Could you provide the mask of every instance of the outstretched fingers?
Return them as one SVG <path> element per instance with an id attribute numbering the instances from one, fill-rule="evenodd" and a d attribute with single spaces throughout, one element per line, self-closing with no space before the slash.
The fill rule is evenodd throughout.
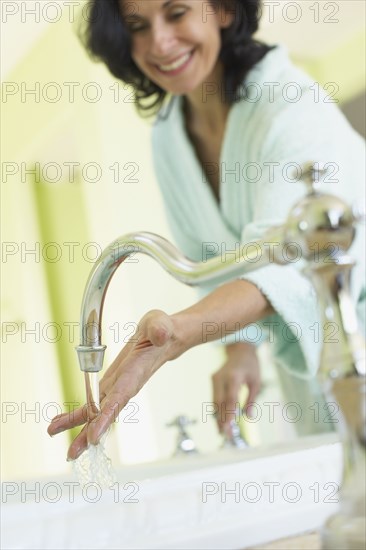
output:
<path id="1" fill-rule="evenodd" d="M 68 461 L 75 460 L 82 454 L 82 452 L 86 450 L 88 446 L 88 440 L 87 433 L 88 425 L 85 425 L 81 431 L 78 435 L 73 441 L 68 450 L 67 459 Z"/>
<path id="2" fill-rule="evenodd" d="M 137 332 L 121 351 L 103 377 L 100 384 L 101 411 L 94 416 L 95 412 L 88 409 L 94 405 L 87 405 L 70 413 L 66 413 L 54 418 L 47 431 L 51 436 L 71 428 L 85 424 L 79 435 L 75 439 L 69 449 L 68 458 L 72 460 L 76 458 L 91 444 L 98 444 L 102 436 L 115 421 L 122 409 L 126 406 L 130 399 L 136 395 L 151 376 L 166 360 L 166 352 L 165 345 L 172 336 L 172 324 L 169 320 L 167 315 L 159 311 L 153 311 L 142 320 Z"/>
<path id="3" fill-rule="evenodd" d="M 89 444 L 96 445 L 98 444 L 103 434 L 107 431 L 110 426 L 117 418 L 120 412 L 128 402 L 129 396 L 121 394 L 117 390 L 109 394 L 104 400 L 102 404 L 102 408 L 99 414 L 94 419 L 89 421 L 70 445 L 67 456 L 68 460 L 75 460 L 88 448 Z"/>
<path id="4" fill-rule="evenodd" d="M 88 419 L 88 406 L 84 405 L 83 407 L 76 409 L 72 411 L 61 414 L 52 419 L 51 423 L 48 427 L 47 431 L 50 436 L 53 436 L 66 430 L 82 425 L 86 423 Z"/>
<path id="5" fill-rule="evenodd" d="M 50 436 L 56 435 L 64 431 L 87 423 L 89 419 L 94 414 L 89 409 L 92 405 L 85 404 L 83 407 L 58 415 L 52 419 L 47 431 Z M 102 400 L 108 392 L 109 388 L 112 387 L 115 380 L 119 363 L 127 354 L 130 348 L 125 346 L 122 351 L 106 372 L 100 382 L 100 399 Z"/>
<path id="6" fill-rule="evenodd" d="M 88 429 L 87 434 L 89 443 L 94 445 L 98 444 L 103 435 L 116 420 L 120 412 L 127 404 L 130 398 L 130 396 L 125 393 L 116 390 L 109 393 L 109 395 L 103 400 L 100 414 L 92 421 L 88 425 Z"/>

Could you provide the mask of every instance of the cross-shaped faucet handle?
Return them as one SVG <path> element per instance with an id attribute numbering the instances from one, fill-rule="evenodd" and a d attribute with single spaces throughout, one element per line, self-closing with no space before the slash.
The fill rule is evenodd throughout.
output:
<path id="1" fill-rule="evenodd" d="M 307 185 L 309 194 L 316 191 L 318 186 L 321 181 L 323 176 L 328 172 L 328 168 L 326 163 L 320 162 L 309 162 L 302 165 L 301 175 L 301 179 Z"/>

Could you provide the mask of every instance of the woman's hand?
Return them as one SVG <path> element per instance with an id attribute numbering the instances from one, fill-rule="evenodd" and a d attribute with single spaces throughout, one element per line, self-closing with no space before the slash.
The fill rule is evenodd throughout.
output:
<path id="1" fill-rule="evenodd" d="M 88 419 L 87 405 L 71 413 L 65 413 L 54 418 L 48 430 L 51 436 L 68 429 L 85 424 L 79 435 L 75 439 L 69 448 L 68 459 L 75 459 L 86 449 L 89 443 L 96 444 L 131 398 L 135 396 L 153 374 L 166 362 L 178 357 L 187 350 L 202 343 L 214 340 L 220 337 L 220 330 L 203 338 L 203 328 L 207 322 L 218 327 L 224 325 L 229 332 L 237 328 L 238 323 L 243 327 L 265 317 L 273 312 L 272 306 L 256 286 L 246 280 L 237 280 L 222 285 L 202 300 L 185 310 L 170 316 L 159 310 L 154 310 L 145 315 L 140 322 L 137 332 L 122 350 L 106 372 L 100 383 L 101 412 L 94 418 Z M 248 401 L 252 401 L 259 390 L 259 377 L 258 364 L 252 347 L 252 353 L 236 353 L 250 344 L 240 344 L 228 347 L 229 356 L 225 366 L 214 376 L 215 400 L 223 411 L 223 405 L 235 407 L 238 392 L 241 384 L 246 383 L 250 390 Z"/>
<path id="2" fill-rule="evenodd" d="M 101 411 L 93 420 L 88 419 L 87 405 L 72 412 L 56 416 L 52 421 L 47 432 L 52 436 L 71 428 L 85 424 L 82 430 L 72 443 L 68 452 L 68 459 L 72 460 L 77 458 L 91 444 L 97 444 L 102 436 L 116 419 L 121 410 L 125 407 L 129 400 L 136 395 L 154 373 L 166 362 L 179 356 L 182 351 L 177 337 L 174 319 L 163 312 L 158 310 L 153 310 L 145 315 L 140 322 L 136 333 L 124 347 L 108 369 L 100 382 L 100 391 Z"/>
<path id="3" fill-rule="evenodd" d="M 248 387 L 248 395 L 244 405 L 246 413 L 250 416 L 250 405 L 255 399 L 260 390 L 261 382 L 260 368 L 255 346 L 242 342 L 229 345 L 226 347 L 227 357 L 226 361 L 222 367 L 212 376 L 213 390 L 213 401 L 218 407 L 216 416 L 218 427 L 220 432 L 230 436 L 230 421 L 234 419 L 238 422 L 238 417 L 241 413 L 242 408 L 239 403 L 239 392 L 243 384 Z"/>

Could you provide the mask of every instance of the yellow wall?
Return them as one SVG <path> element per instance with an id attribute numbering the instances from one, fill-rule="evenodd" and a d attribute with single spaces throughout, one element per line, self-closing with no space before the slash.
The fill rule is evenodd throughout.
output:
<path id="1" fill-rule="evenodd" d="M 74 346 L 78 344 L 78 329 L 71 335 L 72 326 L 78 322 L 82 293 L 95 254 L 119 235 L 138 230 L 149 230 L 171 238 L 164 216 L 161 200 L 153 174 L 150 150 L 150 125 L 138 118 L 132 104 L 128 102 L 129 91 L 120 87 L 121 97 L 116 103 L 111 88 L 116 83 L 102 66 L 92 64 L 81 48 L 70 25 L 65 20 L 48 29 L 29 53 L 7 78 L 7 90 L 18 84 L 20 93 L 7 96 L 3 111 L 3 128 L 7 135 L 2 156 L 6 166 L 6 181 L 3 185 L 3 240 L 20 246 L 19 252 L 9 256 L 3 265 L 4 291 L 11 299 L 5 298 L 3 321 L 8 332 L 18 326 L 17 334 L 8 334 L 3 353 L 2 385 L 4 402 L 31 403 L 37 398 L 45 412 L 36 423 L 29 414 L 23 419 L 8 405 L 3 434 L 3 475 L 8 478 L 64 471 L 67 446 L 67 437 L 51 439 L 46 435 L 47 419 L 53 412 L 46 403 L 55 401 L 60 408 L 66 402 L 83 400 L 83 379 L 78 367 Z M 143 461 L 171 454 L 176 436 L 164 426 L 175 415 L 188 412 L 199 418 L 202 398 L 209 400 L 209 373 L 217 367 L 217 353 L 206 349 L 193 351 L 178 361 L 173 370 L 167 366 L 137 398 L 137 424 L 123 421 L 131 409 L 123 413 L 114 431 L 118 436 L 110 438 L 111 452 L 125 462 Z M 184 307 L 195 299 L 194 291 L 175 282 L 147 258 L 124 267 L 111 284 L 104 312 L 104 341 L 108 346 L 105 367 L 121 346 L 121 342 L 130 334 L 132 323 L 136 323 L 149 308 L 160 308 L 172 312 Z M 213 426 L 195 429 L 204 446 L 216 446 L 218 439 Z M 97 83 L 102 96 L 97 103 L 89 103 L 79 90 L 92 93 L 92 82 Z M 41 95 L 53 92 L 48 82 L 55 82 L 62 91 L 61 100 L 51 103 Z M 39 83 L 41 93 L 39 103 L 30 95 L 22 97 L 21 90 L 28 89 Z M 57 323 L 63 337 L 55 343 L 48 341 L 55 336 L 51 329 L 43 334 L 49 323 Z M 26 254 L 23 263 L 20 251 L 26 247 L 39 246 L 39 259 Z M 37 342 L 23 332 L 39 323 L 41 336 Z M 70 102 L 65 82 L 78 82 L 74 102 Z M 78 163 L 74 181 L 70 181 L 68 163 Z M 20 441 L 30 450 L 25 467 Z M 120 170 L 120 181 L 115 181 L 116 172 L 111 169 L 117 162 Z M 32 168 L 39 162 L 35 175 L 24 173 Z M 57 262 L 48 261 L 58 253 L 62 255 Z M 72 245 L 66 243 L 79 243 L 72 258 Z M 190 381 L 198 367 L 193 388 Z M 92 182 L 96 174 L 96 165 L 101 177 Z M 58 170 L 62 175 L 59 182 L 50 182 L 58 177 Z M 130 179 L 131 163 L 136 175 Z M 165 406 L 160 407 L 163 389 Z"/>
<path id="2" fill-rule="evenodd" d="M 307 59 L 305 56 L 293 56 L 295 62 L 312 76 L 314 80 L 324 87 L 329 94 L 341 104 L 349 101 L 364 91 L 366 83 L 365 78 L 366 56 L 366 40 L 365 31 L 363 30 L 351 36 L 346 42 L 329 52 L 314 58 Z"/>

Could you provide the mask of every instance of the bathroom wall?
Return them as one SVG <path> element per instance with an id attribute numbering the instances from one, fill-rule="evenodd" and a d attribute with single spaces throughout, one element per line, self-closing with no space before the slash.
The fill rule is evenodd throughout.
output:
<path id="1" fill-rule="evenodd" d="M 152 123 L 138 119 L 130 98 L 130 90 L 114 80 L 101 65 L 93 64 L 80 47 L 70 20 L 70 12 L 65 11 L 59 21 L 44 26 L 44 17 L 37 23 L 30 19 L 22 21 L 20 12 L 7 21 L 13 59 L 3 83 L 2 127 L 7 138 L 2 140 L 2 234 L 3 238 L 2 357 L 2 472 L 5 480 L 67 471 L 65 460 L 68 437 L 63 435 L 51 440 L 46 433 L 47 423 L 53 414 L 83 400 L 83 382 L 73 347 L 79 343 L 77 326 L 81 298 L 87 275 L 98 253 L 119 235 L 141 230 L 152 231 L 171 239 L 153 172 L 149 140 Z M 178 414 L 186 413 L 199 421 L 190 430 L 202 451 L 216 449 L 220 442 L 212 419 L 202 423 L 202 406 L 211 399 L 209 375 L 221 365 L 222 353 L 216 346 L 202 346 L 191 351 L 175 362 L 162 368 L 120 417 L 109 438 L 110 455 L 124 463 L 152 460 L 170 455 L 173 450 L 175 434 L 164 425 Z M 306 17 L 295 26 L 282 18 L 277 26 L 264 20 L 261 36 L 270 42 L 286 42 L 296 62 L 310 72 L 319 83 L 339 82 L 339 101 L 350 101 L 364 90 L 363 49 L 364 37 L 360 17 L 350 18 L 345 2 L 340 2 L 339 24 L 317 26 L 318 50 L 306 31 L 298 32 Z M 143 314 L 151 308 L 159 308 L 169 313 L 184 308 L 195 300 L 195 291 L 175 282 L 150 259 L 139 257 L 123 266 L 112 281 L 104 311 L 104 341 L 108 345 L 105 366 L 110 362 Z M 267 360 L 263 362 L 269 400 L 276 390 L 276 375 Z M 17 42 L 22 43 L 23 36 L 31 36 L 17 58 L 14 54 Z M 254 444 L 259 442 L 257 428 L 251 425 L 249 435 Z M 23 32 L 32 25 L 39 25 L 39 34 Z M 306 37 L 306 44 L 301 50 L 299 35 Z"/>
<path id="2" fill-rule="evenodd" d="M 30 51 L 6 78 L 6 94 L 3 124 L 7 139 L 3 146 L 3 191 L 5 259 L 3 264 L 5 300 L 3 314 L 4 341 L 2 383 L 5 410 L 3 436 L 6 441 L 3 464 L 4 477 L 11 478 L 65 470 L 66 435 L 52 440 L 46 434 L 47 421 L 56 413 L 83 399 L 83 384 L 73 347 L 78 344 L 78 325 L 81 297 L 87 276 L 98 253 L 119 235 L 138 230 L 149 230 L 171 238 L 163 213 L 162 204 L 153 173 L 149 149 L 150 125 L 136 117 L 133 104 L 128 102 L 129 91 L 120 87 L 120 97 L 115 102 L 115 83 L 103 67 L 92 64 L 79 45 L 66 19 L 47 29 Z M 208 375 L 217 365 L 217 352 L 197 349 L 178 361 L 173 372 L 169 364 L 139 396 L 134 407 L 122 414 L 115 430 L 120 435 L 110 438 L 111 452 L 125 462 L 144 461 L 171 454 L 176 436 L 164 426 L 175 414 L 186 413 L 201 417 L 201 400 L 209 400 Z M 127 263 L 111 284 L 104 314 L 104 340 L 108 346 L 106 365 L 110 362 L 143 314 L 149 309 L 160 308 L 170 312 L 181 309 L 196 299 L 194 291 L 175 282 L 148 259 L 137 258 L 137 263 Z M 217 438 L 214 427 L 195 430 L 203 448 L 207 447 L 205 435 L 210 434 L 208 446 L 215 446 Z M 71 100 L 64 82 L 77 82 L 84 91 Z M 98 101 L 89 101 L 86 90 L 92 90 L 95 82 L 102 95 Z M 25 467 L 20 441 L 25 448 L 37 447 L 38 451 L 30 454 Z M 59 101 L 50 101 L 54 89 L 63 91 Z M 32 88 L 40 91 L 39 96 L 25 93 Z M 50 83 L 56 83 L 56 88 L 48 87 Z M 20 93 L 10 94 L 16 87 Z"/>

